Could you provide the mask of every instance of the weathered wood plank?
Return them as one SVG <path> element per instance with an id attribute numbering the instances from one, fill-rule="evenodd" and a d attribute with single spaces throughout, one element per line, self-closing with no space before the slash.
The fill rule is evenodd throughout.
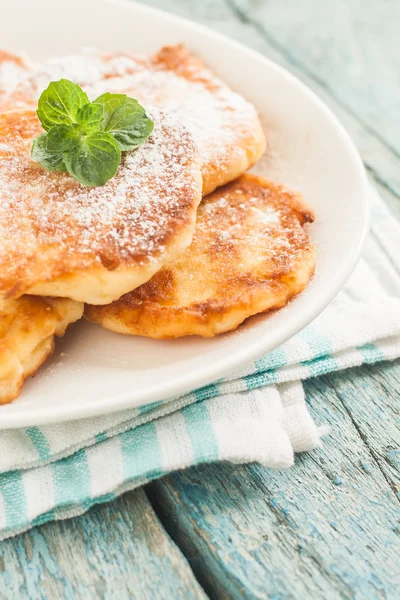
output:
<path id="1" fill-rule="evenodd" d="M 69 600 L 112 599 L 125 600 L 136 599 L 203 599 L 207 597 L 195 579 L 185 559 L 163 529 L 142 490 L 136 490 L 112 503 L 96 507 L 83 516 L 71 520 L 47 524 L 0 544 L 0 597 L 9 600 L 19 600 L 23 598 L 47 600 L 61 598 Z"/>
<path id="2" fill-rule="evenodd" d="M 158 7 L 199 22 L 232 37 L 265 55 L 290 71 L 315 91 L 318 95 L 335 113 L 352 136 L 366 165 L 368 171 L 393 211 L 400 217 L 400 158 L 391 151 L 384 140 L 371 133 L 369 124 L 360 119 L 359 112 L 331 96 L 329 85 L 332 72 L 321 61 L 313 63 L 315 71 L 311 73 L 307 67 L 307 56 L 304 55 L 302 62 L 292 60 L 286 50 L 283 42 L 278 44 L 265 34 L 265 29 L 269 24 L 270 14 L 261 21 L 261 12 L 269 10 L 271 2 L 256 0 L 251 3 L 251 10 L 244 11 L 244 4 L 239 4 L 234 0 L 204 0 L 200 2 L 193 0 L 141 0 L 142 3 Z M 284 15 L 287 22 L 286 29 L 297 25 L 297 35 L 311 52 L 310 63 L 318 51 L 319 39 L 314 36 L 312 45 L 308 41 L 309 31 L 302 19 L 298 20 L 297 10 L 292 0 L 282 10 L 282 4 L 273 0 L 274 11 Z M 337 45 L 341 45 L 341 28 L 345 26 L 339 17 L 322 30 L 319 35 L 328 35 L 333 54 Z M 380 114 L 380 123 L 385 121 L 385 128 L 393 129 L 400 141 L 400 128 L 393 128 L 393 120 L 400 118 L 400 107 L 398 102 L 390 111 Z M 353 53 L 349 59 L 355 69 L 368 69 L 368 59 L 356 45 L 352 44 L 349 48 Z M 379 72 L 375 72 L 367 78 L 362 93 L 367 97 L 372 84 L 379 93 L 385 94 L 385 88 L 375 83 L 379 80 Z M 362 2 L 352 8 L 353 19 L 357 19 L 360 13 L 365 20 L 370 13 Z M 274 30 L 275 35 L 284 35 L 285 27 L 284 22 L 279 30 Z M 375 27 L 373 19 L 376 15 L 372 10 L 370 27 Z M 390 42 L 383 36 L 379 43 L 385 45 Z M 340 79 L 342 72 L 339 67 L 338 79 L 340 88 Z M 400 83 L 396 98 L 400 96 Z M 253 20 L 256 8 L 258 16 Z M 392 62 L 395 69 L 397 62 Z M 339 16 L 344 13 L 339 10 Z M 279 17 L 272 15 L 271 19 Z M 380 27 L 385 26 L 383 21 Z M 396 0 L 389 1 L 394 4 Z M 346 85 L 351 85 L 351 80 Z"/>
<path id="3" fill-rule="evenodd" d="M 239 15 L 258 29 L 271 45 L 275 45 L 286 56 L 288 61 L 324 85 L 330 96 L 364 123 L 371 135 L 379 138 L 400 159 L 400 112 L 398 100 L 400 91 L 398 72 L 400 45 L 398 26 L 400 19 L 400 4 L 395 0 L 368 3 L 368 7 L 357 0 L 333 0 L 326 2 L 286 0 L 283 8 L 281 0 L 270 0 L 262 2 L 255 0 L 226 0 Z"/>
<path id="4" fill-rule="evenodd" d="M 327 423 L 333 427 L 321 450 L 299 457 L 294 468 L 286 472 L 275 472 L 257 465 L 243 466 L 219 465 L 201 467 L 173 475 L 151 485 L 148 492 L 166 528 L 183 550 L 200 582 L 212 598 L 361 598 L 397 598 L 400 584 L 400 503 L 394 491 L 399 472 L 393 464 L 386 466 L 387 448 L 400 447 L 400 429 L 394 425 L 394 414 L 400 410 L 398 387 L 400 363 L 393 364 L 350 370 L 307 382 L 306 391 L 313 415 L 320 422 Z"/>
<path id="5" fill-rule="evenodd" d="M 225 0 L 242 22 L 262 37 L 268 50 L 263 50 L 268 56 L 295 74 L 320 96 L 337 115 L 351 134 L 360 152 L 369 173 L 379 185 L 393 194 L 396 199 L 400 199 L 400 129 L 392 126 L 400 120 L 400 104 L 394 99 L 400 95 L 400 84 L 396 74 L 400 45 L 398 36 L 393 40 L 393 20 L 390 25 L 387 15 L 390 11 L 394 20 L 399 12 L 400 5 L 394 0 L 368 7 L 354 0 L 320 3 L 310 0 L 301 3 L 291 0 L 285 4 L 284 11 L 279 0 L 268 2 L 253 2 L 249 0 Z M 386 195 L 393 210 L 400 216 L 400 203 Z M 384 109 L 389 101 L 390 110 Z"/>
<path id="6" fill-rule="evenodd" d="M 308 384 L 314 391 L 313 398 L 320 396 L 319 405 L 314 407 L 315 413 L 320 413 L 321 409 L 320 404 L 326 393 L 326 386 L 329 385 L 340 399 L 343 406 L 369 451 L 371 459 L 366 463 L 360 463 L 361 468 L 368 474 L 368 463 L 373 460 L 379 467 L 400 502 L 400 360 L 388 368 L 383 367 L 379 364 L 364 367 L 357 373 L 357 377 L 361 377 L 360 385 L 357 389 L 348 384 L 347 378 L 330 376 L 322 380 L 316 379 Z"/>

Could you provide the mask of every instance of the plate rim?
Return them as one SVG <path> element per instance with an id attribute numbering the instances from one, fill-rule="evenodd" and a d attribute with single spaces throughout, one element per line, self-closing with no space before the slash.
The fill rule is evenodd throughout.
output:
<path id="1" fill-rule="evenodd" d="M 286 69 L 262 54 L 228 36 L 203 25 L 161 9 L 126 0 L 101 0 L 105 4 L 116 4 L 124 6 L 131 10 L 157 16 L 168 22 L 173 22 L 229 45 L 237 48 L 251 59 L 255 59 L 262 62 L 279 75 L 285 77 L 313 102 L 324 114 L 341 138 L 353 160 L 362 193 L 360 204 L 363 212 L 358 242 L 348 260 L 331 287 L 320 293 L 318 299 L 301 313 L 295 324 L 289 322 L 289 326 L 282 325 L 272 344 L 259 342 L 224 360 L 224 366 L 219 360 L 208 366 L 207 372 L 193 373 L 183 373 L 178 382 L 169 382 L 167 389 L 164 384 L 159 382 L 150 390 L 144 391 L 140 407 L 161 400 L 168 401 L 219 380 L 240 367 L 252 362 L 281 345 L 305 327 L 319 315 L 339 293 L 357 265 L 369 230 L 370 216 L 369 185 L 365 169 L 357 148 L 345 128 L 330 108 L 305 84 Z M 57 406 L 57 410 L 49 413 L 47 408 L 37 409 L 33 407 L 15 414 L 11 413 L 2 415 L 0 410 L 0 430 L 71 421 L 106 415 L 137 407 L 138 403 L 133 406 L 132 391 L 114 396 L 110 396 L 96 404 L 83 405 L 78 411 L 76 407 Z"/>

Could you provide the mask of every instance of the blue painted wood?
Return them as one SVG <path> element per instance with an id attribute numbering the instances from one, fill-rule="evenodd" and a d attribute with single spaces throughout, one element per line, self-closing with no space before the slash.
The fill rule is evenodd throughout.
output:
<path id="1" fill-rule="evenodd" d="M 400 360 L 396 363 L 345 371 L 307 382 L 305 387 L 311 411 L 317 421 L 331 425 L 332 429 L 321 450 L 297 458 L 295 467 L 286 472 L 277 472 L 254 464 L 249 466 L 217 465 L 200 467 L 172 475 L 150 486 L 148 493 L 167 530 L 187 556 L 196 576 L 210 597 L 236 599 L 285 598 L 356 598 L 362 600 L 380 598 L 397 599 L 400 586 L 400 467 L 397 455 L 400 444 L 399 413 Z"/>
<path id="2" fill-rule="evenodd" d="M 398 71 L 400 44 L 398 33 L 398 25 L 400 21 L 400 4 L 395 1 L 371 2 L 366 5 L 358 0 L 331 0 L 327 2 L 317 2 L 313 0 L 286 0 L 283 7 L 281 0 L 269 0 L 265 2 L 253 0 L 226 0 L 241 20 L 250 24 L 293 65 L 297 67 L 309 77 L 325 87 L 330 96 L 347 111 L 353 114 L 366 128 L 370 135 L 380 139 L 398 158 L 400 154 L 400 114 L 398 106 L 398 94 L 399 90 Z"/>
<path id="3" fill-rule="evenodd" d="M 0 597 L 9 600 L 51 600 L 61 598 L 68 600 L 112 599 L 127 600 L 134 598 L 154 600 L 177 599 L 200 600 L 206 597 L 181 553 L 162 528 L 143 491 L 135 490 L 112 503 L 98 506 L 80 518 L 48 524 L 0 544 Z"/>

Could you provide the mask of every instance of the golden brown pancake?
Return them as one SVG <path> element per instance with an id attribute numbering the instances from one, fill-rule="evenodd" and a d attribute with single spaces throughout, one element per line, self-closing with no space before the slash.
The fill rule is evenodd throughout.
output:
<path id="1" fill-rule="evenodd" d="M 247 318 L 258 313 L 283 307 L 290 299 L 305 288 L 315 269 L 315 251 L 303 227 L 305 223 L 314 221 L 313 214 L 300 195 L 270 181 L 251 175 L 245 175 L 205 198 L 199 207 L 195 233 L 191 246 L 173 262 L 161 270 L 148 282 L 110 305 L 100 307 L 86 306 L 85 315 L 88 319 L 116 332 L 158 338 L 171 338 L 195 334 L 207 337 L 235 329 Z"/>
<path id="2" fill-rule="evenodd" d="M 190 244 L 194 230 L 196 210 L 201 197 L 201 178 L 199 156 L 191 135 L 174 119 L 154 109 L 151 113 L 155 121 L 154 130 L 150 137 L 138 150 L 125 153 L 115 177 L 101 187 L 90 188 L 83 186 L 66 173 L 48 172 L 30 158 L 31 141 L 43 131 L 34 111 L 13 111 L 0 115 L 0 297 L 16 298 L 24 294 L 67 297 L 96 304 L 106 304 L 150 279 L 163 265 L 170 262 Z"/>
<path id="3" fill-rule="evenodd" d="M 115 54 L 85 53 L 81 56 L 69 57 L 48 61 L 42 71 L 24 81 L 8 99 L 7 106 L 19 107 L 29 105 L 36 107 L 38 98 L 50 81 L 64 77 L 81 85 L 93 100 L 103 92 L 124 93 L 136 98 L 145 105 L 154 105 L 176 116 L 193 135 L 201 156 L 204 196 L 218 187 L 238 177 L 259 159 L 265 148 L 265 139 L 257 114 L 253 106 L 233 91 L 222 81 L 197 57 L 192 54 L 182 45 L 164 47 L 153 56 L 137 58 L 129 55 Z"/>
<path id="4" fill-rule="evenodd" d="M 68 325 L 81 318 L 83 311 L 83 304 L 66 299 L 52 298 L 40 298 L 32 296 L 24 296 L 16 300 L 0 300 L 0 405 L 10 402 L 18 396 L 24 382 L 29 376 L 33 375 L 54 349 L 54 335 L 62 336 Z"/>

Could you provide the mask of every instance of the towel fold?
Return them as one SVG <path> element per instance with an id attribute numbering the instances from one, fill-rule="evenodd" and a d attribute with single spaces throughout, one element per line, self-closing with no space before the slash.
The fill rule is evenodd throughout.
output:
<path id="1" fill-rule="evenodd" d="M 294 453 L 310 450 L 319 445 L 324 426 L 318 428 L 308 413 L 301 380 L 361 364 L 393 359 L 400 356 L 400 262 L 399 251 L 400 227 L 376 193 L 372 193 L 372 229 L 361 260 L 346 287 L 316 320 L 286 343 L 254 363 L 237 371 L 223 380 L 176 399 L 160 402 L 115 414 L 69 423 L 0 432 L 0 540 L 44 522 L 78 515 L 97 503 L 111 500 L 119 494 L 172 471 L 205 462 L 228 460 L 236 463 L 257 462 L 273 468 L 287 468 L 293 464 Z"/>

